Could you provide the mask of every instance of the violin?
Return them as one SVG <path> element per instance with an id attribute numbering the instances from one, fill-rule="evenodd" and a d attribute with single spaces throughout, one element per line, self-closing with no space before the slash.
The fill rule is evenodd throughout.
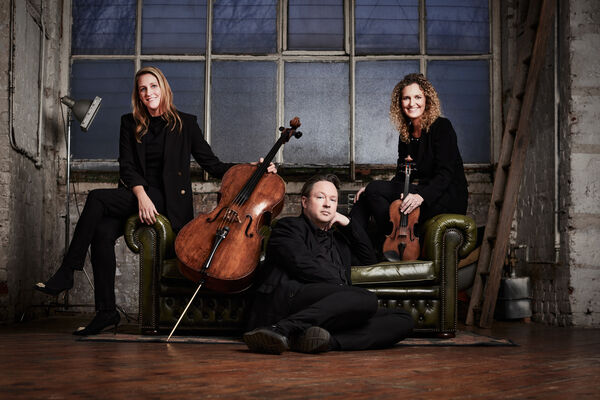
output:
<path id="1" fill-rule="evenodd" d="M 420 247 L 419 240 L 414 231 L 415 225 L 417 224 L 420 214 L 420 207 L 415 208 L 409 215 L 405 214 L 400 211 L 404 200 L 409 194 L 409 188 L 410 174 L 414 169 L 412 159 L 409 155 L 405 160 L 404 167 L 405 180 L 404 185 L 403 197 L 391 203 L 389 210 L 390 216 L 390 220 L 393 225 L 392 232 L 386 236 L 383 247 L 383 255 L 390 261 L 402 261 L 416 260 L 420 253 Z"/>
<path id="2" fill-rule="evenodd" d="M 281 146 L 293 136 L 298 138 L 303 134 L 296 129 L 301 126 L 300 119 L 296 117 L 290 121 L 290 128 L 279 128 L 281 136 L 260 164 L 239 164 L 232 167 L 224 175 L 218 197 L 218 203 L 214 210 L 207 214 L 201 214 L 185 225 L 178 234 L 175 241 L 175 248 L 180 272 L 189 279 L 215 291 L 230 293 L 241 292 L 249 287 L 259 260 L 263 237 L 260 233 L 260 229 L 280 213 L 283 207 L 285 191 L 285 183 L 279 175 L 266 173 L 269 165 Z"/>

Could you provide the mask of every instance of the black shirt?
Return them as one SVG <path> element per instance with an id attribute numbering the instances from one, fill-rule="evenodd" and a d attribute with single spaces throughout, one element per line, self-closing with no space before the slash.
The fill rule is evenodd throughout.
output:
<path id="1" fill-rule="evenodd" d="M 309 221 L 307 221 L 313 230 L 316 241 L 318 245 L 313 249 L 314 255 L 317 260 L 317 262 L 327 268 L 331 269 L 332 274 L 340 277 L 341 281 L 345 284 L 349 284 L 339 251 L 340 251 L 334 240 L 334 230 L 325 231 L 316 227 Z"/>
<path id="2" fill-rule="evenodd" d="M 166 127 L 166 121 L 160 116 L 158 117 L 151 117 L 147 133 L 143 138 L 146 148 L 145 152 L 146 164 L 146 179 L 149 186 L 158 188 L 163 190 L 163 182 L 162 175 L 164 159 L 164 145 L 167 128 Z"/>

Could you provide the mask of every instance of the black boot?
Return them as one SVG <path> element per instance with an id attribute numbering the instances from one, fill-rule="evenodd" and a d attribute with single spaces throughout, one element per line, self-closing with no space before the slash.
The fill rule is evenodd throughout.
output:
<path id="1" fill-rule="evenodd" d="M 243 335 L 243 339 L 250 351 L 259 353 L 274 354 L 280 354 L 289 349 L 288 340 L 287 335 L 276 325 L 260 328 L 247 332 Z"/>
<path id="2" fill-rule="evenodd" d="M 53 295 L 57 295 L 64 291 L 72 288 L 74 283 L 74 269 L 63 265 L 56 272 L 46 283 L 40 282 L 34 285 L 35 289 L 46 294 Z"/>
<path id="3" fill-rule="evenodd" d="M 120 316 L 117 310 L 110 311 L 98 311 L 92 321 L 84 329 L 83 327 L 73 332 L 73 335 L 82 336 L 96 335 L 101 332 L 106 328 L 114 325 L 114 332 L 116 335 L 118 325 L 120 321 Z"/>
<path id="4" fill-rule="evenodd" d="M 292 351 L 313 354 L 325 352 L 333 349 L 331 334 L 326 330 L 317 326 L 312 326 L 302 333 L 298 335 L 295 335 L 290 338 L 290 347 Z"/>

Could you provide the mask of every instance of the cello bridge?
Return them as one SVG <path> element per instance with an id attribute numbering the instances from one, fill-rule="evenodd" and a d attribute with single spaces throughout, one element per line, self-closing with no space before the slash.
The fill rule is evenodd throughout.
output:
<path id="1" fill-rule="evenodd" d="M 241 223 L 241 221 L 239 218 L 238 212 L 232 209 L 227 209 L 227 210 L 223 218 L 224 221 L 237 223 Z"/>

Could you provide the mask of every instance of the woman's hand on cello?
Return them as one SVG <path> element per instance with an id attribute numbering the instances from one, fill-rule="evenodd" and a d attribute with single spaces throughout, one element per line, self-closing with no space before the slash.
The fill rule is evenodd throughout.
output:
<path id="1" fill-rule="evenodd" d="M 149 225 L 153 225 L 156 221 L 156 215 L 159 214 L 154 205 L 152 201 L 146 193 L 143 186 L 136 186 L 132 189 L 134 193 L 138 199 L 139 217 L 142 222 Z"/>
<path id="2" fill-rule="evenodd" d="M 405 214 L 409 214 L 417 208 L 422 204 L 424 200 L 421 196 L 417 194 L 409 193 L 403 201 L 402 206 L 400 211 Z"/>
<path id="3" fill-rule="evenodd" d="M 274 163 L 271 162 L 268 167 L 267 170 L 268 173 L 277 173 L 277 169 Z M 264 162 L 264 158 L 261 157 L 258 162 L 254 162 L 250 164 L 252 165 L 256 165 Z"/>
<path id="4" fill-rule="evenodd" d="M 359 198 L 364 191 L 365 191 L 365 187 L 361 187 L 356 194 L 354 199 L 354 203 L 356 203 L 359 199 Z"/>

